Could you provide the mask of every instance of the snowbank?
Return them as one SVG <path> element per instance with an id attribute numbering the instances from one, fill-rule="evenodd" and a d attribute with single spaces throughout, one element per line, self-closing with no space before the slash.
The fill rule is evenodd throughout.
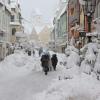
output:
<path id="1" fill-rule="evenodd" d="M 79 77 L 77 76 L 72 79 L 62 80 L 55 80 L 55 81 L 48 90 L 43 92 L 44 93 L 40 93 L 34 96 L 33 95 L 33 100 L 99 100 L 100 96 L 99 93 L 100 95 L 100 85 L 98 81 L 94 79 L 90 76 L 83 74 Z"/>
<path id="2" fill-rule="evenodd" d="M 78 54 L 77 49 L 72 49 L 72 48 L 68 51 L 70 51 L 70 55 L 68 56 L 66 62 L 67 60 L 67 65 L 66 67 L 63 67 L 62 74 L 61 72 L 58 76 L 47 90 L 35 95 L 33 95 L 33 100 L 99 100 L 100 96 L 100 83 L 96 78 L 94 73 L 91 73 L 91 75 L 85 74 L 78 65 L 80 61 L 80 58 Z M 98 50 L 96 46 L 91 44 L 90 43 L 87 47 L 87 51 L 85 59 L 82 63 L 83 66 L 85 70 L 89 72 L 91 68 L 90 67 L 92 66 L 86 66 L 86 62 L 85 61 L 87 60 L 91 62 L 97 59 L 96 58 L 96 57 L 92 55 L 91 54 L 91 53 L 98 52 Z M 98 58 L 99 60 L 99 55 Z M 88 53 L 88 57 L 87 55 Z M 66 68 L 67 67 L 67 70 Z"/>
<path id="3" fill-rule="evenodd" d="M 66 68 L 69 69 L 70 68 L 77 67 L 75 68 L 79 67 L 80 61 L 79 50 L 72 45 L 70 46 L 69 46 L 65 49 L 65 53 L 67 57 L 67 64 Z"/>
<path id="4" fill-rule="evenodd" d="M 71 51 L 78 53 L 80 51 L 78 49 L 73 46 L 68 46 L 65 50 L 66 57 L 67 55 L 68 57 L 71 53 Z"/>
<path id="5" fill-rule="evenodd" d="M 99 52 L 97 56 L 97 59 L 95 64 L 94 71 L 99 74 L 100 74 L 100 49 Z"/>
<path id="6" fill-rule="evenodd" d="M 0 75 L 3 74 L 3 76 L 10 76 L 8 75 L 12 76 L 16 75 L 25 74 L 31 71 L 38 71 L 42 70 L 40 65 L 39 58 L 34 56 L 33 58 L 33 56 L 29 56 L 22 51 L 16 51 L 15 53 L 6 57 L 4 61 L 0 63 L 0 72 L 1 74 Z"/>
<path id="7" fill-rule="evenodd" d="M 76 52 L 72 51 L 71 52 L 71 53 L 69 57 L 67 59 L 67 68 L 71 68 L 75 66 L 75 65 L 79 65 L 80 61 L 80 57 L 79 56 Z"/>
<path id="8" fill-rule="evenodd" d="M 67 61 L 67 58 L 65 54 L 57 53 L 58 63 L 58 65 L 62 66 L 66 65 Z"/>
<path id="9" fill-rule="evenodd" d="M 93 72 L 94 65 L 96 61 L 96 55 L 98 52 L 98 47 L 97 43 L 90 43 L 86 45 L 80 50 L 82 51 L 84 55 L 84 59 L 81 64 L 81 70 L 86 73 L 89 74 L 91 74 L 92 70 Z M 85 52 L 84 53 L 84 51 L 85 51 Z"/>

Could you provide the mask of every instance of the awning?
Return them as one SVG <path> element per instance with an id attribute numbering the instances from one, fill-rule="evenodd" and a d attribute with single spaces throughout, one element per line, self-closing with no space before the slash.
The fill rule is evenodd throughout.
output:
<path id="1" fill-rule="evenodd" d="M 79 0 L 79 2 L 81 5 L 85 5 L 85 1 L 83 0 Z"/>
<path id="2" fill-rule="evenodd" d="M 95 22 L 100 22 L 100 17 L 96 18 L 92 21 Z"/>
<path id="3" fill-rule="evenodd" d="M 65 42 L 61 43 L 60 46 L 66 46 L 67 42 L 66 40 Z"/>

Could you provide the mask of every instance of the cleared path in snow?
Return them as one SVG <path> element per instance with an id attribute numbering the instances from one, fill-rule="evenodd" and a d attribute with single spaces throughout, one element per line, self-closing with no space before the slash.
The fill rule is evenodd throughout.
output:
<path id="1" fill-rule="evenodd" d="M 45 76 L 43 72 L 39 71 L 41 72 L 34 72 L 34 71 L 28 74 L 23 76 L 17 77 L 15 79 L 11 79 L 6 81 L 0 81 L 0 100 L 33 100 L 33 95 L 40 92 L 44 91 L 51 83 L 54 78 L 55 80 L 56 75 L 57 76 L 60 71 L 61 70 L 59 70 L 55 71 L 49 72 L 47 76 Z"/>

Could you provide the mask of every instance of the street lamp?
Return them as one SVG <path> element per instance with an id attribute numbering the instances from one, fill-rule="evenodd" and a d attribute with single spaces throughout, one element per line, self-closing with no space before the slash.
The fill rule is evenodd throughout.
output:
<path id="1" fill-rule="evenodd" d="M 91 24 L 94 12 L 95 12 L 96 2 L 96 0 L 83 0 L 84 2 L 83 9 L 85 17 L 86 16 L 88 24 L 88 32 L 91 32 Z M 88 37 L 88 42 L 91 42 L 91 36 Z"/>
<path id="2" fill-rule="evenodd" d="M 79 34 L 79 56 L 80 54 L 80 48 L 82 47 L 83 41 L 83 37 L 85 40 L 86 32 L 84 31 L 80 31 Z M 80 41 L 80 39 L 81 39 L 81 40 Z"/>
<path id="3" fill-rule="evenodd" d="M 86 37 L 86 32 L 85 31 L 81 31 L 79 32 L 79 40 L 81 41 L 83 47 L 84 44 L 85 44 L 85 37 Z M 81 39 L 81 40 L 80 40 Z"/>

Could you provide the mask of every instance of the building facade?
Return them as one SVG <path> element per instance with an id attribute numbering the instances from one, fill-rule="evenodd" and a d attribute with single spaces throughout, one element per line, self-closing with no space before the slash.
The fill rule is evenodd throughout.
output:
<path id="1" fill-rule="evenodd" d="M 68 35 L 69 41 L 73 36 L 76 42 L 79 36 L 78 32 L 77 31 L 76 32 L 74 28 L 75 26 L 80 24 L 80 7 L 79 0 L 69 0 L 68 5 L 68 26 L 69 24 L 68 28 L 68 32 L 70 33 Z"/>
<path id="2" fill-rule="evenodd" d="M 100 16 L 100 0 L 96 0 L 96 6 L 94 15 L 94 19 L 97 18 L 99 18 Z"/>
<path id="3" fill-rule="evenodd" d="M 10 1 L 12 0 L 0 0 L 0 60 L 4 59 L 5 56 L 9 54 L 10 50 L 10 44 L 14 43 L 16 42 L 16 38 L 15 33 L 18 31 L 24 30 L 23 26 L 22 28 L 21 17 L 21 12 L 20 5 L 18 3 L 12 4 L 15 3 Z"/>
<path id="4" fill-rule="evenodd" d="M 65 1 L 60 0 L 59 6 L 56 12 L 56 13 L 53 23 L 54 21 L 54 27 L 55 41 L 55 51 L 60 52 L 65 52 L 65 49 L 67 45 L 67 38 L 68 34 L 67 36 L 68 29 L 67 31 L 68 27 L 67 29 L 68 25 L 67 14 L 67 2 Z"/>
<path id="5" fill-rule="evenodd" d="M 50 31 L 50 36 L 49 45 L 49 49 L 53 51 L 55 51 L 55 31 L 53 26 Z"/>
<path id="6" fill-rule="evenodd" d="M 10 20 L 11 14 L 10 5 L 10 1 L 8 0 L 0 0 L 0 60 L 4 59 L 5 55 L 6 56 L 8 49 L 8 45 L 10 41 Z"/>
<path id="7" fill-rule="evenodd" d="M 43 45 L 44 47 L 48 47 L 50 38 L 50 28 L 48 26 L 44 26 L 44 27 L 40 33 L 38 34 L 39 38 L 39 40 Z"/>
<path id="8" fill-rule="evenodd" d="M 35 41 L 38 42 L 39 38 L 38 40 L 38 35 L 34 27 L 34 25 L 31 33 L 30 36 L 29 36 L 31 41 Z"/>
<path id="9" fill-rule="evenodd" d="M 11 40 L 10 40 L 12 44 L 15 44 L 16 40 L 16 32 L 23 32 L 24 31 L 24 27 L 22 25 L 22 20 L 21 11 L 20 4 L 17 2 L 12 2 L 10 3 L 11 9 L 11 20 L 10 24 L 11 30 Z"/>

